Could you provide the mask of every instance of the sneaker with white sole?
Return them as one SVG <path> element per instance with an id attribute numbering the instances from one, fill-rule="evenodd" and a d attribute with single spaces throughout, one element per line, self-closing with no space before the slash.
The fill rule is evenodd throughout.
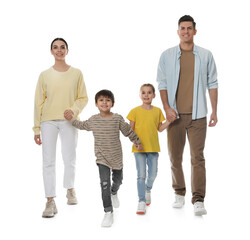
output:
<path id="1" fill-rule="evenodd" d="M 208 214 L 207 213 L 207 212 L 204 206 L 204 203 L 199 201 L 198 201 L 194 203 L 194 213 L 196 216 L 200 216 Z"/>
<path id="2" fill-rule="evenodd" d="M 148 207 L 151 203 L 151 192 L 147 192 L 147 190 L 145 196 L 146 200 L 146 204 Z"/>
<path id="3" fill-rule="evenodd" d="M 175 194 L 175 201 L 172 205 L 173 208 L 182 208 L 184 206 L 185 202 L 185 197 L 177 194 Z"/>
<path id="4" fill-rule="evenodd" d="M 119 198 L 118 200 L 118 196 L 116 193 L 115 195 L 111 194 L 111 197 L 112 205 L 114 208 L 118 208 L 120 205 Z"/>
<path id="5" fill-rule="evenodd" d="M 47 201 L 45 210 L 43 212 L 42 217 L 46 218 L 50 218 L 54 217 L 55 213 L 56 215 L 58 211 L 57 210 L 54 199 L 50 199 L 52 200 Z"/>
<path id="6" fill-rule="evenodd" d="M 144 215 L 146 212 L 146 203 L 141 201 L 141 202 L 138 203 L 137 212 L 136 213 L 140 215 Z"/>
<path id="7" fill-rule="evenodd" d="M 104 216 L 104 218 L 101 225 L 103 227 L 111 227 L 113 223 L 113 213 L 111 212 L 106 212 Z"/>
<path id="8" fill-rule="evenodd" d="M 78 202 L 76 196 L 76 194 L 74 188 L 70 189 L 67 190 L 67 194 L 66 196 L 68 200 L 67 204 L 70 205 L 76 205 Z"/>

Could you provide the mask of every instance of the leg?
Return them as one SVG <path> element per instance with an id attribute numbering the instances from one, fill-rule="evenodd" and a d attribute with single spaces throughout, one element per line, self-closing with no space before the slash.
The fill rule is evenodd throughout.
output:
<path id="1" fill-rule="evenodd" d="M 172 186 L 175 191 L 176 194 L 184 196 L 186 192 L 185 182 L 184 175 L 182 167 L 182 157 L 185 144 L 186 135 L 185 120 L 183 115 L 179 115 L 181 117 L 172 123 L 170 125 L 167 132 L 168 134 L 168 150 L 170 158 L 171 163 L 172 177 Z"/>
<path id="2" fill-rule="evenodd" d="M 154 181 L 157 175 L 158 167 L 158 156 L 159 156 L 158 152 L 153 152 L 151 153 L 147 153 L 147 157 L 148 173 L 146 188 L 146 189 L 149 193 L 151 189 L 152 189 Z"/>
<path id="3" fill-rule="evenodd" d="M 50 199 L 56 196 L 56 176 L 55 172 L 56 150 L 56 145 L 58 134 L 58 128 L 55 122 L 53 121 L 46 121 L 41 124 L 42 145 L 43 159 L 43 176 L 45 191 L 45 196 Z"/>
<path id="4" fill-rule="evenodd" d="M 137 175 L 137 186 L 138 192 L 139 202 L 146 202 L 145 194 L 146 188 L 145 180 L 146 178 L 146 153 L 134 153 L 135 159 L 136 159 Z"/>
<path id="5" fill-rule="evenodd" d="M 205 197 L 206 185 L 206 176 L 205 161 L 203 152 L 205 145 L 206 132 L 207 124 L 206 118 L 202 118 L 204 119 L 200 119 L 192 121 L 191 125 L 188 129 L 188 137 L 190 145 L 191 159 L 192 172 L 191 173 L 192 195 L 193 193 L 192 203 L 199 201 L 203 202 Z"/>
<path id="6" fill-rule="evenodd" d="M 99 171 L 100 181 L 102 193 L 102 197 L 104 209 L 105 212 L 113 212 L 113 209 L 111 199 L 111 191 L 110 174 L 110 168 L 109 168 L 106 166 L 99 164 L 98 163 Z"/>
<path id="7" fill-rule="evenodd" d="M 116 195 L 118 191 L 121 184 L 122 184 L 123 176 L 123 171 L 122 169 L 120 170 L 112 170 L 112 181 L 113 181 L 111 189 L 111 193 L 112 195 Z"/>
<path id="8" fill-rule="evenodd" d="M 60 121 L 59 123 L 60 129 L 59 133 L 61 141 L 61 150 L 64 163 L 64 179 L 63 184 L 64 188 L 69 189 L 70 189 L 74 188 L 75 172 L 76 155 L 77 135 L 77 129 L 72 126 L 68 121 Z"/>

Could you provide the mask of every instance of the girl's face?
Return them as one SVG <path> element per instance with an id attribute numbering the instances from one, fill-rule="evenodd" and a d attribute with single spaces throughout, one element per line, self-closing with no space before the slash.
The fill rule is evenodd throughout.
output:
<path id="1" fill-rule="evenodd" d="M 140 93 L 140 97 L 143 103 L 143 104 L 147 104 L 147 105 L 152 103 L 153 98 L 155 98 L 155 94 L 153 93 L 153 89 L 149 86 L 143 86 L 145 87 L 141 87 Z"/>
<path id="2" fill-rule="evenodd" d="M 65 43 L 62 41 L 58 40 L 54 42 L 52 46 L 51 53 L 54 57 L 56 61 L 57 60 L 60 61 L 65 60 L 66 55 L 68 54 L 68 50 Z"/>

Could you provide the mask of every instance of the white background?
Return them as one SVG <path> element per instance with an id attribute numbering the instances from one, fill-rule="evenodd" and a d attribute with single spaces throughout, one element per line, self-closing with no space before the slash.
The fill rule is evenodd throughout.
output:
<path id="1" fill-rule="evenodd" d="M 1 92 L 0 96 L 1 112 L 1 158 L 0 177 L 1 195 L 0 199 L 1 233 L 6 235 L 3 239 L 132 239 L 228 239 L 249 239 L 249 162 L 249 58 L 249 8 L 245 0 L 231 1 L 208 1 L 124 0 L 56 1 L 12 0 L 0 2 L 0 11 L 1 35 L 0 40 Z M 60 141 L 58 141 L 57 168 L 57 195 L 56 202 L 59 213 L 54 219 L 45 219 L 41 217 L 45 204 L 42 176 L 42 161 L 41 148 L 34 143 L 32 130 L 33 122 L 33 102 L 36 83 L 40 72 L 53 65 L 54 60 L 50 53 L 50 42 L 57 37 L 64 37 L 69 45 L 67 63 L 82 70 L 86 84 L 89 97 L 89 102 L 80 117 L 86 119 L 97 112 L 94 102 L 94 94 L 101 89 L 106 88 L 114 92 L 116 101 L 113 111 L 122 114 L 125 118 L 130 110 L 141 103 L 138 95 L 140 84 L 151 82 L 157 89 L 156 78 L 157 67 L 160 55 L 164 50 L 180 43 L 176 32 L 178 19 L 185 14 L 192 15 L 197 23 L 196 44 L 212 51 L 217 65 L 219 84 L 218 126 L 208 129 L 205 152 L 207 172 L 207 195 L 205 203 L 208 213 L 205 217 L 194 217 L 191 201 L 189 148 L 187 143 L 184 156 L 184 165 L 187 189 L 186 204 L 182 210 L 172 209 L 171 205 L 174 199 L 171 183 L 170 165 L 168 156 L 166 131 L 160 134 L 161 153 L 159 159 L 159 171 L 152 193 L 152 203 L 145 216 L 136 216 L 137 199 L 135 162 L 129 139 L 121 136 L 124 155 L 124 180 L 119 193 L 121 205 L 114 213 L 114 223 L 111 229 L 102 229 L 100 225 L 104 214 L 101 199 L 98 170 L 95 164 L 93 137 L 91 132 L 79 132 L 77 160 L 76 188 L 79 204 L 75 206 L 66 205 L 65 191 L 62 186 L 63 166 L 60 151 Z M 153 104 L 162 108 L 158 91 Z"/>

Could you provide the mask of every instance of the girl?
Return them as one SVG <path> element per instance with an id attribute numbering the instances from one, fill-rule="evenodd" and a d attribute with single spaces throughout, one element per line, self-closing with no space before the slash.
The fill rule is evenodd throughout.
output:
<path id="1" fill-rule="evenodd" d="M 133 144 L 132 152 L 134 152 L 136 162 L 137 172 L 137 186 L 138 192 L 139 202 L 136 214 L 146 214 L 146 205 L 150 205 L 151 201 L 151 190 L 155 179 L 157 174 L 158 162 L 158 153 L 160 150 L 157 131 L 161 132 L 166 129 L 169 124 L 167 121 L 162 123 L 165 119 L 160 108 L 155 107 L 151 105 L 154 97 L 155 99 L 155 87 L 151 84 L 143 84 L 140 89 L 140 97 L 142 101 L 142 105 L 135 108 L 131 110 L 127 117 L 130 122 L 130 124 L 133 129 L 137 134 L 140 139 L 143 146 L 143 150 L 139 152 Z M 146 166 L 148 166 L 148 174 L 146 178 Z"/>
<path id="2" fill-rule="evenodd" d="M 34 139 L 37 145 L 42 145 L 43 159 L 43 176 L 45 191 L 45 195 L 47 199 L 46 207 L 43 213 L 42 217 L 52 217 L 57 213 L 57 209 L 54 200 L 56 193 L 55 158 L 56 158 L 56 145 L 58 133 L 61 139 L 61 143 L 62 155 L 64 163 L 64 182 L 63 184 L 67 191 L 68 204 L 77 204 L 74 188 L 75 168 L 75 152 L 77 140 L 77 131 L 73 126 L 64 119 L 64 111 L 67 110 L 76 117 L 86 105 L 88 101 L 85 85 L 81 71 L 68 65 L 65 61 L 65 59 L 68 53 L 68 44 L 63 38 L 55 38 L 51 44 L 51 54 L 54 56 L 55 64 L 47 70 L 41 73 L 37 85 L 35 95 L 34 120 L 34 125 L 33 129 L 35 134 Z M 40 132 L 41 132 L 42 138 L 41 140 Z"/>

